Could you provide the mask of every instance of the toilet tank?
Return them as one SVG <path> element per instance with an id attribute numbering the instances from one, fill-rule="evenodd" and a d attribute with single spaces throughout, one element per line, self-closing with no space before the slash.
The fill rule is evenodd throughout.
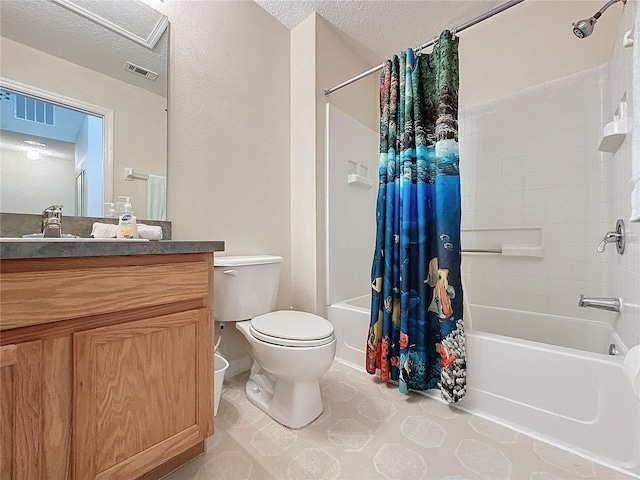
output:
<path id="1" fill-rule="evenodd" d="M 227 256 L 214 258 L 214 319 L 219 322 L 242 321 L 273 311 L 276 304 L 280 274 L 283 258 L 279 256 L 267 255 L 257 255 L 253 256 Z"/>

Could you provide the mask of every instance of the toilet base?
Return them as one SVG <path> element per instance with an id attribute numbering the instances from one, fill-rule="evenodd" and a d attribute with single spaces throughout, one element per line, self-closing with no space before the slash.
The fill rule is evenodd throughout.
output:
<path id="1" fill-rule="evenodd" d="M 308 425 L 323 413 L 323 407 L 318 379 L 299 379 L 293 380 L 282 377 L 276 377 L 260 368 L 258 364 L 254 362 L 250 376 L 245 388 L 247 399 L 279 423 L 291 429 L 300 429 Z"/>

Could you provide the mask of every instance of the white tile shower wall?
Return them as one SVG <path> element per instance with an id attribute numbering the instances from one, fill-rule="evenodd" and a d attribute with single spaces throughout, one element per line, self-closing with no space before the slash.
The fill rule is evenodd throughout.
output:
<path id="1" fill-rule="evenodd" d="M 631 142 L 629 134 L 616 154 L 603 154 L 608 178 L 611 186 L 607 227 L 612 230 L 617 218 L 624 218 L 627 229 L 627 248 L 622 256 L 611 251 L 607 252 L 608 270 L 611 294 L 623 298 L 623 308 L 615 327 L 622 340 L 629 346 L 640 344 L 640 224 L 628 222 L 631 211 L 630 201 L 631 195 Z M 627 105 L 632 105 L 633 82 L 632 67 L 632 48 L 623 48 L 621 40 L 624 33 L 634 27 L 635 10 L 638 2 L 628 2 L 625 6 L 625 10 L 611 57 L 607 67 L 603 72 L 604 97 L 602 123 L 603 125 L 611 121 L 620 101 L 626 93 Z M 639 126 L 635 126 L 633 133 L 637 135 Z"/>
<path id="2" fill-rule="evenodd" d="M 609 182 L 605 174 L 606 162 L 597 150 L 602 106 L 600 82 L 606 67 L 602 66 L 536 86 L 484 104 L 462 107 L 460 111 L 460 134 L 463 228 L 541 227 L 543 232 L 544 258 L 505 257 L 494 254 L 464 254 L 463 260 L 466 300 L 473 303 L 590 319 L 604 320 L 614 324 L 618 317 L 613 313 L 583 309 L 577 306 L 580 293 L 598 296 L 608 296 L 609 251 L 604 255 L 596 254 L 596 247 L 609 227 Z"/>
<path id="3" fill-rule="evenodd" d="M 346 114 L 332 105 L 327 104 L 327 136 L 326 213 L 327 263 L 326 268 L 327 304 L 330 305 L 343 300 L 367 294 L 370 290 L 369 282 L 371 265 L 375 243 L 375 216 L 378 176 L 378 134 Z M 347 183 L 350 161 L 356 163 L 360 172 L 360 166 L 367 167 L 368 177 L 373 183 L 373 187 L 368 189 L 361 186 Z"/>

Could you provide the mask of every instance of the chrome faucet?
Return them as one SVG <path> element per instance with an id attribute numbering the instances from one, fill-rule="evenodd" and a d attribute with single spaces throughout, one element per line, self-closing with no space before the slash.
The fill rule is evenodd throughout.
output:
<path id="1" fill-rule="evenodd" d="M 602 241 L 597 248 L 597 253 L 603 253 L 607 244 L 611 243 L 615 243 L 618 254 L 623 254 L 625 249 L 625 228 L 623 219 L 618 219 L 616 225 L 616 230 L 607 232 L 604 237 Z"/>
<path id="2" fill-rule="evenodd" d="M 611 311 L 620 312 L 621 306 L 621 299 L 613 297 L 588 297 L 583 294 L 580 294 L 580 298 L 578 304 L 578 306 L 587 308 L 588 307 L 601 309 Z"/>
<path id="3" fill-rule="evenodd" d="M 42 233 L 44 238 L 58 238 L 62 237 L 62 205 L 53 205 L 46 208 L 42 213 Z"/>
<path id="4" fill-rule="evenodd" d="M 597 253 L 602 253 L 606 250 L 605 249 L 606 244 L 611 243 L 617 243 L 617 242 L 620 237 L 618 233 L 611 231 L 607 232 L 601 243 L 599 245 L 597 249 Z"/>

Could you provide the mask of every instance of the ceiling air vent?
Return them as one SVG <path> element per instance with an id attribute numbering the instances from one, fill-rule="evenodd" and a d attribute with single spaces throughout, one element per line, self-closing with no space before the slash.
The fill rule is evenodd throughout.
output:
<path id="1" fill-rule="evenodd" d="M 155 80 L 158 76 L 158 74 L 152 71 L 148 70 L 144 68 L 127 61 L 124 66 L 125 71 L 126 70 L 145 77 L 151 80 Z"/>

